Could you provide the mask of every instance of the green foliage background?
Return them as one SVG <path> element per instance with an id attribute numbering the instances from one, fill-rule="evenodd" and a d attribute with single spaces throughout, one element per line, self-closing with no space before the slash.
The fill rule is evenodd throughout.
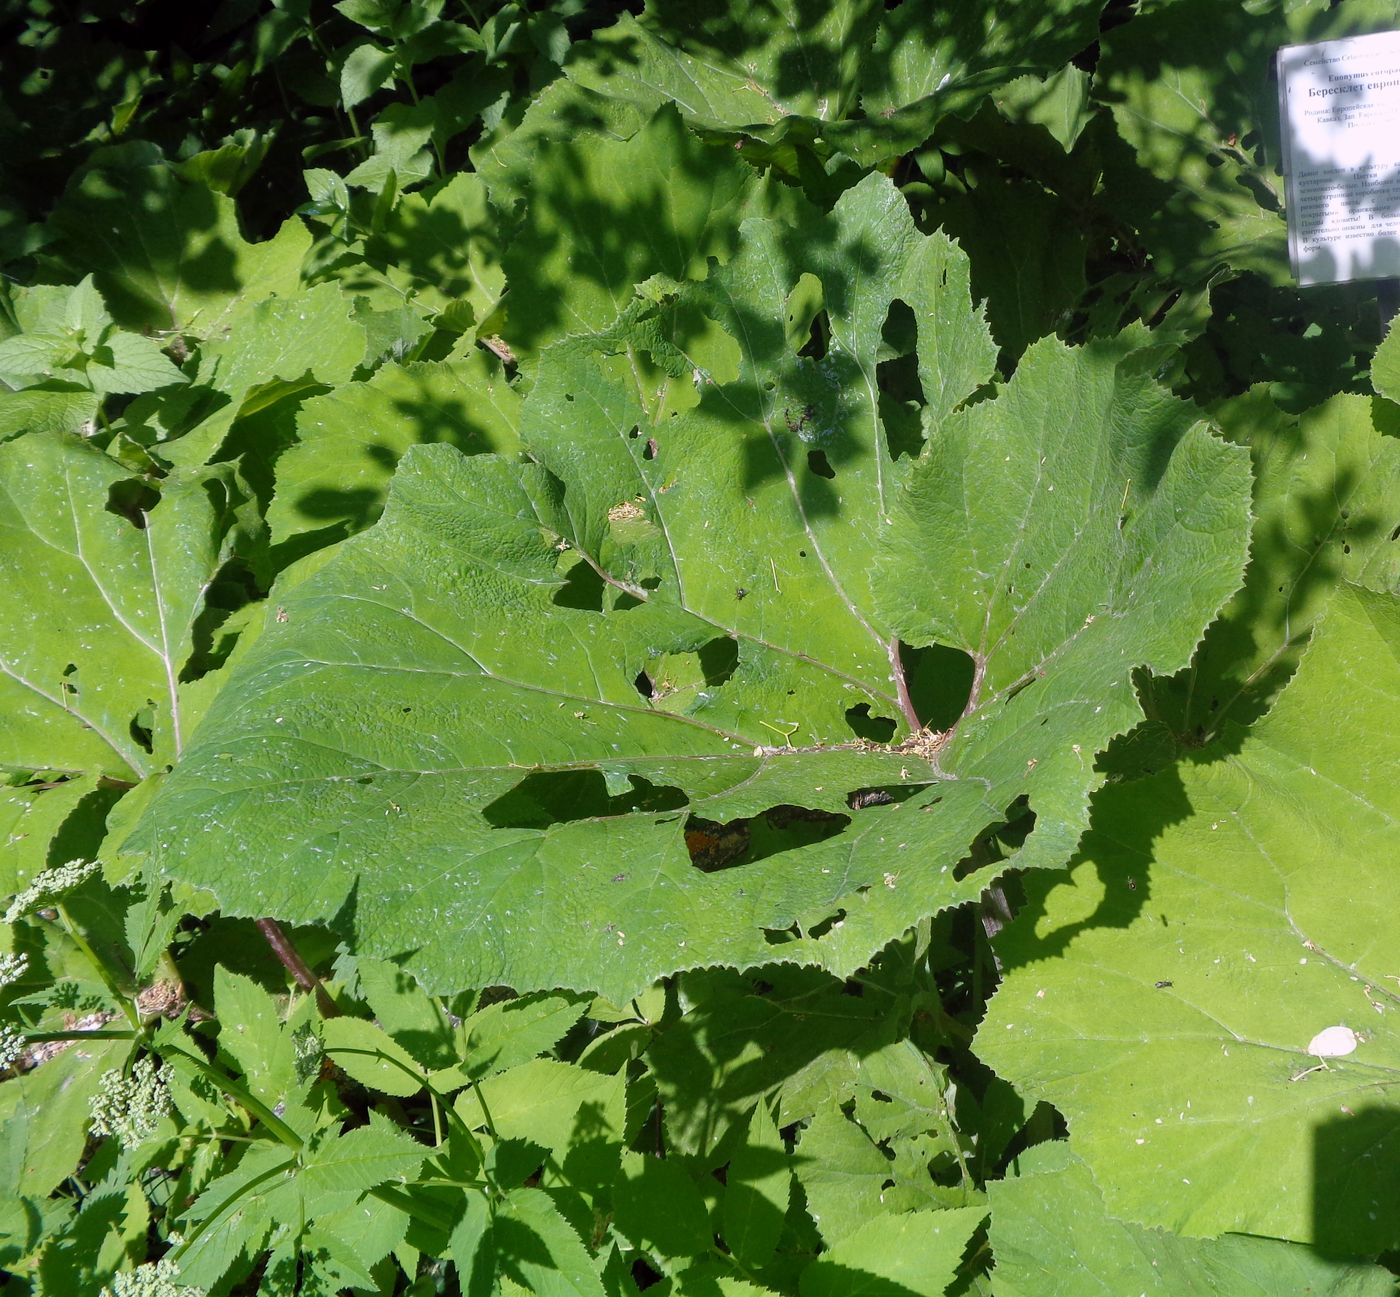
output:
<path id="1" fill-rule="evenodd" d="M 17 1293 L 669 1297 L 1393 1293 L 1400 1260 L 1400 955 L 1390 898 L 1400 846 L 1400 340 L 1380 338 L 1368 283 L 1296 291 L 1287 275 L 1273 54 L 1280 44 L 1393 28 L 1400 14 L 1380 0 L 898 0 L 500 4 L 492 0 L 228 0 L 216 6 L 10 0 L 0 14 L 0 858 L 0 1263 Z"/>

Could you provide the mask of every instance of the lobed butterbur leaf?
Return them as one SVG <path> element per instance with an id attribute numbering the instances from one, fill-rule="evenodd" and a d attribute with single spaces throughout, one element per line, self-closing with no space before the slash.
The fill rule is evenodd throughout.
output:
<path id="1" fill-rule="evenodd" d="M 986 879 L 954 872 L 974 840 L 1026 798 L 1038 822 L 1016 861 L 1028 868 L 1062 865 L 1082 832 L 1097 751 L 1138 719 L 1131 670 L 1178 668 L 1240 575 L 1247 522 L 1247 465 L 1150 380 L 1127 347 L 1038 345 L 997 400 L 954 411 L 987 375 L 991 351 L 954 244 L 918 232 L 888 181 L 872 176 L 798 232 L 761 217 L 747 222 L 739 252 L 698 284 L 655 284 L 606 333 L 547 351 L 521 421 L 531 464 L 419 445 L 402 458 L 383 519 L 291 591 L 131 840 L 171 875 L 213 890 L 227 910 L 308 920 L 346 911 L 368 953 L 400 958 L 431 988 L 483 984 L 594 989 L 621 1003 L 663 973 L 705 964 L 761 964 L 780 941 L 784 958 L 849 971 L 918 919 L 979 894 Z M 795 870 L 785 852 L 706 873 L 687 852 L 687 814 L 723 824 L 785 805 L 804 807 L 829 827 Z M 896 300 L 908 306 L 931 439 L 920 459 L 892 453 L 873 392 L 886 323 Z M 937 734 L 921 726 L 899 645 L 945 645 L 970 655 L 974 687 Z M 793 354 L 783 311 L 806 266 L 819 281 L 831 338 L 823 359 Z M 694 380 L 696 400 L 657 398 L 636 380 L 643 359 Z M 891 747 L 857 738 L 865 715 L 901 734 Z M 853 814 L 854 794 L 868 787 L 898 790 Z M 701 368 L 688 348 L 697 327 L 715 368 Z"/>
<path id="2" fill-rule="evenodd" d="M 1185 1292 L 1210 1297 L 1269 1297 L 1281 1293 L 1311 1293 L 1351 1297 L 1384 1297 L 1393 1292 L 1393 1278 L 1377 1267 L 1326 1259 L 1308 1247 L 1269 1238 L 1228 1236 L 1217 1239 L 1191 1239 L 1113 1219 L 1086 1165 L 1061 1142 L 1036 1147 L 1020 1157 L 1018 1176 L 989 1185 L 991 1212 L 990 1239 L 995 1259 L 995 1278 L 998 1297 L 1069 1297 L 1091 1289 L 1166 1297 Z"/>
<path id="3" fill-rule="evenodd" d="M 1209 629 L 1187 672 L 1151 685 L 1152 713 L 1188 743 L 1199 743 L 1231 722 L 1244 725 L 1262 715 L 1291 675 L 1317 619 L 1340 584 L 1351 581 L 1379 591 L 1400 587 L 1400 549 L 1393 541 L 1400 519 L 1400 423 L 1384 403 L 1344 394 L 1292 417 L 1258 388 L 1219 407 L 1215 413 L 1226 435 L 1250 447 L 1255 473 L 1251 558 L 1243 586 Z"/>
<path id="4" fill-rule="evenodd" d="M 1232 734 L 1233 755 L 1215 754 L 1103 792 L 1072 877 L 1062 884 L 1028 878 L 1029 904 L 999 943 L 1007 974 L 975 1041 L 979 1055 L 1026 1094 L 1054 1102 L 1068 1118 L 1072 1146 L 1092 1170 L 1114 1216 L 1190 1235 L 1239 1231 L 1314 1243 L 1330 1254 L 1365 1255 L 1399 1242 L 1400 1054 L 1390 914 L 1370 899 L 1384 894 L 1396 847 L 1396 710 L 1400 703 L 1400 615 L 1395 598 L 1346 586 L 1335 595 L 1294 678 L 1271 713 L 1245 734 Z"/>
<path id="5" fill-rule="evenodd" d="M 311 242 L 299 220 L 289 220 L 272 239 L 258 245 L 247 242 L 239 231 L 233 200 L 203 185 L 184 181 L 161 157 L 133 144 L 75 176 L 50 220 L 55 242 L 51 253 L 56 269 L 85 274 L 97 267 L 94 277 L 118 324 L 129 329 L 221 337 L 261 299 L 297 288 L 300 263 Z"/>
<path id="6" fill-rule="evenodd" d="M 130 471 L 91 445 L 64 434 L 34 434 L 0 445 L 0 578 L 6 626 L 0 664 L 0 767 L 142 776 L 180 753 L 187 733 L 181 705 L 187 688 L 181 678 L 194 649 L 194 629 L 210 581 L 233 551 L 241 531 L 241 488 L 227 464 L 168 483 L 157 504 L 121 503 Z"/>

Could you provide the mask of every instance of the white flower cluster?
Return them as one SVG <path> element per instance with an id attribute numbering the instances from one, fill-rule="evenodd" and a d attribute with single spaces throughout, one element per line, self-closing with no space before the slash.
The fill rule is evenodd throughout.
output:
<path id="1" fill-rule="evenodd" d="M 133 1270 L 116 1275 L 112 1283 L 101 1290 L 100 1297 L 202 1297 L 203 1290 L 177 1284 L 178 1270 L 172 1261 L 166 1257 L 154 1263 L 145 1263 Z"/>
<path id="2" fill-rule="evenodd" d="M 125 1148 L 133 1148 L 149 1138 L 155 1131 L 160 1121 L 172 1112 L 172 1104 L 164 1070 L 148 1055 L 134 1064 L 128 1077 L 116 1069 L 105 1073 L 91 1102 L 91 1131 L 98 1136 L 115 1136 Z"/>
<path id="3" fill-rule="evenodd" d="M 19 980 L 27 970 L 29 961 L 26 953 L 0 955 L 0 988 L 11 985 Z"/>
<path id="4" fill-rule="evenodd" d="M 0 1071 L 5 1071 L 15 1066 L 26 1052 L 27 1044 L 24 1037 L 9 1025 L 0 1026 Z"/>
<path id="5" fill-rule="evenodd" d="M 13 899 L 3 917 L 3 923 L 12 924 L 39 904 L 43 900 L 55 897 L 73 888 L 99 868 L 98 862 L 76 860 L 43 871 L 31 881 L 29 885 Z"/>

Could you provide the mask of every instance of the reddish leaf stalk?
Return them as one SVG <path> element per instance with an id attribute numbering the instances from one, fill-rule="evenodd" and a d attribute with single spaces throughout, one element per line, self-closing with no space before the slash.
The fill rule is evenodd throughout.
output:
<path id="1" fill-rule="evenodd" d="M 902 661 L 900 640 L 892 637 L 888 647 L 888 655 L 892 670 L 892 675 L 901 711 L 912 735 L 919 733 L 923 727 L 915 708 L 908 687 L 905 669 Z"/>
<path id="2" fill-rule="evenodd" d="M 339 1012 L 322 983 L 300 954 L 277 922 L 270 918 L 260 918 L 255 921 L 274 953 L 302 989 L 315 995 L 320 1013 L 324 1017 L 335 1017 Z"/>

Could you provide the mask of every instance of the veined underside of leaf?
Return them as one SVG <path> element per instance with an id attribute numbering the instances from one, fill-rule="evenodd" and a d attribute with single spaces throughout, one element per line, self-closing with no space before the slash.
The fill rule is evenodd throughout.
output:
<path id="1" fill-rule="evenodd" d="M 1096 752 L 1140 717 L 1129 678 L 1134 668 L 1178 669 L 1241 576 L 1248 528 L 1248 464 L 1147 377 L 1125 347 L 1037 344 L 997 399 L 957 408 L 990 374 L 992 345 L 967 296 L 967 262 L 946 237 L 920 235 L 890 183 L 873 176 L 803 227 L 750 219 L 732 260 L 698 283 L 653 284 L 606 336 L 565 340 L 545 353 L 521 421 L 526 463 L 424 445 L 403 457 L 382 520 L 291 593 L 220 698 L 129 844 L 152 853 L 165 873 L 212 888 L 228 910 L 309 921 L 342 913 L 365 950 L 406 961 L 430 986 L 588 987 L 623 1000 L 659 976 L 687 967 L 792 960 L 848 972 L 921 917 L 976 896 L 990 877 L 959 870 L 975 838 L 1027 804 L 1038 820 L 1014 864 L 1060 866 L 1083 830 Z M 785 805 L 827 818 L 826 840 L 707 873 L 690 862 L 687 817 L 725 823 Z M 912 313 L 930 444 L 919 459 L 893 457 L 880 420 L 877 371 L 893 302 Z M 973 657 L 975 687 L 947 733 L 926 732 L 902 683 L 903 646 L 944 644 Z M 830 338 L 820 360 L 794 352 L 786 308 L 804 274 L 819 281 Z M 688 409 L 637 384 L 641 358 L 699 388 Z M 853 716 L 893 718 L 901 740 L 888 747 L 858 740 Z M 853 810 L 872 787 L 889 800 Z M 706 343 L 688 350 L 697 318 Z"/>

